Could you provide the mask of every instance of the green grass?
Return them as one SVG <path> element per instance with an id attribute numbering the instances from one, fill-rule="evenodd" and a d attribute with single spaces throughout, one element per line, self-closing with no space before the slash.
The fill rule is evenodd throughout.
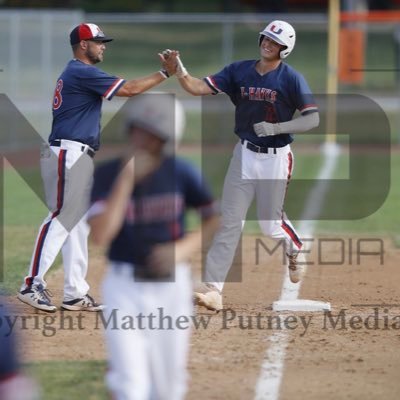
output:
<path id="1" fill-rule="evenodd" d="M 395 243 L 400 243 L 399 236 L 400 215 L 399 211 L 400 197 L 400 185 L 398 185 L 400 177 L 400 154 L 392 154 L 391 159 L 391 182 L 389 194 L 383 204 L 373 214 L 361 219 L 351 220 L 321 221 L 318 226 L 318 231 L 325 233 L 338 232 L 364 234 L 389 235 L 394 238 Z M 344 205 L 346 207 L 357 207 L 362 206 L 362 202 L 367 200 L 365 199 L 355 200 Z M 370 185 L 372 194 L 380 184 L 379 180 L 372 177 Z M 328 198 L 333 194 L 328 193 Z M 340 169 L 340 162 L 338 167 Z"/>
<path id="2" fill-rule="evenodd" d="M 48 213 L 47 208 L 39 196 L 43 198 L 43 193 L 42 184 L 38 167 L 32 169 L 29 175 L 29 186 L 18 173 L 12 168 L 5 170 L 4 179 L 5 190 L 4 191 L 5 196 L 4 201 L 4 218 L 5 226 L 29 227 L 39 224 Z M 23 173 L 28 173 L 25 169 Z"/>
<path id="3" fill-rule="evenodd" d="M 105 400 L 109 399 L 104 382 L 104 377 L 106 370 L 106 362 L 94 360 L 92 361 L 51 361 L 32 363 L 26 365 L 25 367 L 28 373 L 35 378 L 41 387 L 42 395 L 41 400 L 59 400 L 74 399 L 97 400 Z"/>

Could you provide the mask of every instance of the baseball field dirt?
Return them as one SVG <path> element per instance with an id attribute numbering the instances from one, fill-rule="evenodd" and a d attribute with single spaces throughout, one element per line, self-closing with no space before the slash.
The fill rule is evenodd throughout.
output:
<path id="1" fill-rule="evenodd" d="M 288 337 L 279 399 L 397 399 L 400 388 L 398 373 L 400 366 L 400 308 L 398 292 L 400 273 L 397 263 L 400 253 L 389 238 L 378 240 L 357 237 L 315 238 L 312 253 L 308 259 L 314 265 L 309 265 L 300 290 L 300 298 L 331 302 L 332 313 L 274 312 L 271 307 L 273 301 L 279 299 L 284 275 L 281 252 L 277 250 L 270 256 L 265 248 L 273 249 L 273 244 L 258 236 L 246 236 L 242 243 L 242 282 L 226 283 L 224 293 L 225 310 L 217 314 L 201 308 L 196 309 L 195 321 L 198 327 L 193 328 L 189 364 L 190 382 L 188 400 L 216 399 L 242 400 L 255 398 L 255 390 L 271 337 L 279 331 Z M 102 333 L 104 324 L 98 314 L 69 312 L 52 314 L 37 312 L 12 297 L 10 301 L 13 305 L 18 327 L 21 333 L 21 356 L 25 362 L 48 360 L 105 360 L 106 356 Z M 105 268 L 104 260 L 97 252 L 90 260 L 89 278 L 93 294 L 98 298 L 100 284 Z M 53 302 L 58 305 L 62 300 L 62 269 L 50 274 L 48 279 L 49 287 L 54 295 Z M 197 279 L 200 275 L 200 257 L 198 253 L 193 259 L 194 273 Z M 238 277 L 239 263 L 234 266 L 230 277 Z"/>

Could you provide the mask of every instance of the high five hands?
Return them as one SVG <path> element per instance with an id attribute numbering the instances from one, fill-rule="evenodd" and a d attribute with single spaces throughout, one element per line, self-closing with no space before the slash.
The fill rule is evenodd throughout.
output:
<path id="1" fill-rule="evenodd" d="M 162 63 L 162 67 L 167 71 L 170 76 L 175 74 L 179 78 L 184 78 L 188 73 L 181 60 L 180 57 L 179 51 L 175 50 L 165 49 L 163 52 L 158 54 Z"/>

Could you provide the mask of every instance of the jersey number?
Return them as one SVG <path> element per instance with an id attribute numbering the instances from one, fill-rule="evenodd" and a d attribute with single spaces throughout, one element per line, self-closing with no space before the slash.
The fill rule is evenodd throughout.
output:
<path id="1" fill-rule="evenodd" d="M 61 106 L 63 101 L 61 92 L 63 87 L 63 83 L 62 79 L 59 79 L 57 82 L 54 94 L 53 103 L 53 110 L 58 110 Z"/>

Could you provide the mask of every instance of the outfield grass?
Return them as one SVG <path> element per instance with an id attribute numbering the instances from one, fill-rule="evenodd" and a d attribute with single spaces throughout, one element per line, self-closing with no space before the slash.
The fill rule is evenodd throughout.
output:
<path id="1" fill-rule="evenodd" d="M 105 361 L 91 360 L 93 361 L 51 361 L 26 364 L 25 368 L 29 374 L 35 378 L 40 384 L 43 396 L 40 398 L 43 400 L 64 400 L 68 399 L 101 400 L 108 400 L 109 396 L 105 388 L 104 377 L 107 365 Z"/>
<path id="2" fill-rule="evenodd" d="M 380 208 L 375 212 L 367 217 L 357 220 L 353 220 L 321 221 L 318 225 L 318 231 L 322 233 L 342 232 L 351 235 L 352 233 L 359 234 L 365 234 L 388 235 L 392 236 L 396 244 L 400 244 L 399 239 L 400 213 L 399 214 L 400 194 L 400 186 L 398 183 L 400 179 L 400 154 L 392 154 L 391 161 L 391 182 L 389 194 Z M 371 193 L 378 188 L 380 184 L 379 180 L 372 179 L 370 185 L 371 189 Z M 347 204 L 346 207 L 357 207 L 361 203 L 355 202 Z M 337 168 L 341 169 L 340 161 Z M 328 192 L 327 197 L 333 194 Z"/>

